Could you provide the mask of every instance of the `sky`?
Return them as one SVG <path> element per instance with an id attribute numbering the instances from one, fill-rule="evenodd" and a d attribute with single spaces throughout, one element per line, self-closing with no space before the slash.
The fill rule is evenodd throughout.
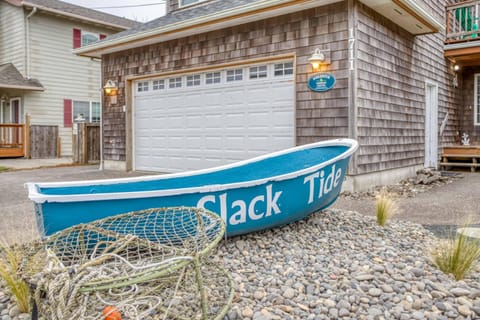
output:
<path id="1" fill-rule="evenodd" d="M 62 1 L 97 10 L 141 22 L 146 22 L 159 17 L 165 14 L 165 0 L 62 0 Z"/>

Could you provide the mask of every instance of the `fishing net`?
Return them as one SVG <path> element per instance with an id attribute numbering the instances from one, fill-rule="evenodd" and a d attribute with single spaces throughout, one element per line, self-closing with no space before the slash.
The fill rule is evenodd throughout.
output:
<path id="1" fill-rule="evenodd" d="M 110 320 L 131 319 L 221 319 L 227 312 L 233 298 L 233 286 L 231 278 L 222 268 L 211 263 L 208 255 L 221 239 L 226 228 L 220 217 L 204 209 L 185 207 L 151 209 L 124 214 L 69 228 L 47 238 L 33 250 L 24 266 L 23 274 L 35 290 L 35 299 L 40 314 L 51 320 L 72 319 L 106 319 Z"/>

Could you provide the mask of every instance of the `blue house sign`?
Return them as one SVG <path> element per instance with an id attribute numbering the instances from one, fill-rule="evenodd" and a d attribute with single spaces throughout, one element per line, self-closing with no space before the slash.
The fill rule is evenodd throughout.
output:
<path id="1" fill-rule="evenodd" d="M 320 92 L 324 92 L 329 90 L 333 88 L 336 82 L 334 75 L 326 73 L 321 73 L 313 75 L 309 78 L 308 83 L 308 87 L 313 91 Z"/>

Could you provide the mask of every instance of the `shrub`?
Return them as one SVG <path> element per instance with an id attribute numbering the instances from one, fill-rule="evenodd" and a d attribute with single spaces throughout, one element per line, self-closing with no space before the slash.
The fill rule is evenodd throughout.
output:
<path id="1" fill-rule="evenodd" d="M 452 274 L 457 281 L 464 279 L 467 274 L 477 265 L 480 258 L 480 241 L 469 237 L 463 233 L 457 233 L 454 235 L 447 239 L 440 239 L 436 246 L 432 249 L 431 254 L 433 262 L 440 270 L 446 274 Z"/>
<path id="2" fill-rule="evenodd" d="M 5 282 L 16 301 L 20 312 L 25 313 L 30 312 L 30 303 L 31 299 L 29 287 L 21 278 L 19 274 L 20 263 L 22 258 L 23 252 L 19 246 L 7 246 L 4 242 L 0 242 L 0 276 Z"/>
<path id="3" fill-rule="evenodd" d="M 376 212 L 377 222 L 379 225 L 384 227 L 389 219 L 396 213 L 397 209 L 397 205 L 392 195 L 383 189 L 379 193 L 376 198 Z"/>

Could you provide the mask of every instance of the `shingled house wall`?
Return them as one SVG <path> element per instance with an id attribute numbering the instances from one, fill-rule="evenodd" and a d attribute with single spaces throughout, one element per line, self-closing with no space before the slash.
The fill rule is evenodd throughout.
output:
<path id="1" fill-rule="evenodd" d="M 151 75 L 183 70 L 257 58 L 288 54 L 296 55 L 296 117 L 297 145 L 325 139 L 344 137 L 348 136 L 348 107 L 347 36 L 348 13 L 346 1 L 339 3 L 216 31 L 124 51 L 103 56 L 103 66 L 104 78 L 118 81 L 120 90 L 118 104 L 114 106 L 109 105 L 109 100 L 105 98 L 103 115 L 104 129 L 104 159 L 125 161 L 127 157 L 126 124 L 126 114 L 123 109 L 125 103 L 125 82 L 128 77 L 142 75 Z M 308 59 L 316 48 L 330 49 L 332 62 L 328 71 L 336 75 L 337 81 L 335 88 L 325 93 L 318 93 L 310 91 L 307 86 L 307 79 L 312 73 Z"/>
<path id="2" fill-rule="evenodd" d="M 289 54 L 296 56 L 296 141 L 298 145 L 331 138 L 350 137 L 358 139 L 361 147 L 355 156 L 350 169 L 352 175 L 379 172 L 392 169 L 412 168 L 424 165 L 425 151 L 425 88 L 427 80 L 438 84 L 439 94 L 439 107 L 438 120 L 439 126 L 448 111 L 449 119 L 443 135 L 439 137 L 439 155 L 443 145 L 450 144 L 458 140 L 458 110 L 461 100 L 460 91 L 453 87 L 453 72 L 450 64 L 443 56 L 444 32 L 427 35 L 414 36 L 356 0 L 348 0 L 339 3 L 238 26 L 111 54 L 103 56 L 104 79 L 116 79 L 120 85 L 119 105 L 104 108 L 104 159 L 126 161 L 131 155 L 126 138 L 125 114 L 122 107 L 126 102 L 124 98 L 125 82 L 128 77 L 144 75 L 159 75 L 166 72 L 179 71 L 278 55 Z M 331 50 L 331 64 L 326 71 L 335 75 L 337 83 L 331 91 L 320 93 L 309 91 L 306 80 L 313 74 L 308 59 L 316 48 Z M 445 8 L 424 0 L 422 4 L 439 21 L 445 21 Z M 176 10 L 177 2 L 170 0 L 169 10 Z"/>

